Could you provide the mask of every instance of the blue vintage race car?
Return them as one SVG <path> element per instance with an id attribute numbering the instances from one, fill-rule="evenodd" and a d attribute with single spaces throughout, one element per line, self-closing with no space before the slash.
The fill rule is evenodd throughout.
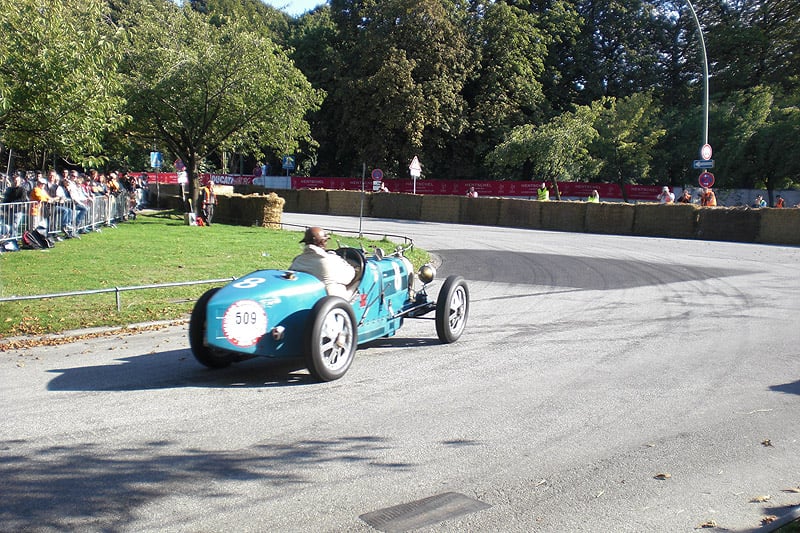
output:
<path id="1" fill-rule="evenodd" d="M 415 273 L 410 261 L 403 255 L 407 248 L 400 246 L 386 257 L 378 247 L 370 255 L 363 249 L 341 247 L 335 251 L 355 267 L 356 277 L 348 287 L 349 299 L 328 295 L 322 282 L 310 274 L 286 270 L 262 270 L 253 272 L 222 287 L 209 290 L 198 299 L 192 311 L 189 327 L 189 339 L 192 352 L 199 362 L 211 368 L 223 368 L 235 362 L 259 356 L 277 359 L 304 358 L 311 375 L 322 382 L 341 378 L 351 366 L 357 346 L 377 338 L 394 336 L 405 318 L 418 318 L 434 310 L 437 335 L 442 343 L 454 343 L 463 333 L 469 310 L 469 290 L 461 276 L 449 276 L 442 285 L 435 303 L 429 299 L 426 289 L 435 277 L 435 269 L 426 264 Z"/>

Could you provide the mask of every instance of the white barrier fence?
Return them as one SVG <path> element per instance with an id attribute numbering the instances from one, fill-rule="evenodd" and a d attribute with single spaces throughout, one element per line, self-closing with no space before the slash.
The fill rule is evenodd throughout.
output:
<path id="1" fill-rule="evenodd" d="M 48 235 L 55 237 L 62 233 L 71 236 L 78 232 L 91 231 L 103 226 L 109 226 L 128 218 L 131 213 L 131 197 L 127 192 L 114 196 L 94 196 L 84 204 L 69 200 L 58 202 L 25 202 L 0 204 L 0 243 L 11 241 L 19 241 L 25 231 L 38 228 L 45 229 Z"/>

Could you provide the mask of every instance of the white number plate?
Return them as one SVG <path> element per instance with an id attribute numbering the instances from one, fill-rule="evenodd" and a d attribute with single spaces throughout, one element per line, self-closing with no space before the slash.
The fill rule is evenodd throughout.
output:
<path id="1" fill-rule="evenodd" d="M 222 322 L 223 333 L 228 341 L 237 346 L 243 348 L 255 345 L 258 341 L 267 331 L 267 315 L 261 306 L 253 300 L 241 300 L 234 303 L 225 311 Z"/>

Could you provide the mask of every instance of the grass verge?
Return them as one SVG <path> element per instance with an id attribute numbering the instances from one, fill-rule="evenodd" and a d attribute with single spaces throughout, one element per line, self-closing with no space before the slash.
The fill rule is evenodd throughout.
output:
<path id="1" fill-rule="evenodd" d="M 302 232 L 216 224 L 210 227 L 186 226 L 180 213 L 163 211 L 139 215 L 136 220 L 59 243 L 52 249 L 39 251 L 29 250 L 0 254 L 0 297 L 36 295 L 176 282 L 239 277 L 255 270 L 287 267 L 302 248 L 299 242 Z M 0 338 L 24 335 L 41 335 L 98 326 L 117 326 L 187 317 L 196 299 L 213 285 L 191 286 L 138 290 L 121 292 L 121 310 L 117 311 L 115 293 L 108 293 L 0 303 Z M 385 238 L 379 241 L 334 234 L 330 242 L 366 247 L 378 246 L 388 253 L 394 250 L 394 243 Z M 430 258 L 425 251 L 414 249 L 407 255 L 416 268 Z"/>

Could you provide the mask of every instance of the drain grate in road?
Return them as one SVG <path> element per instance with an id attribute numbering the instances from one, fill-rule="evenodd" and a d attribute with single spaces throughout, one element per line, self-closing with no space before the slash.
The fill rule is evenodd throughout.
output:
<path id="1" fill-rule="evenodd" d="M 466 514 L 482 510 L 490 507 L 490 505 L 455 492 L 448 492 L 411 502 L 363 514 L 358 517 L 377 530 L 387 533 L 400 533 L 431 525 Z"/>

